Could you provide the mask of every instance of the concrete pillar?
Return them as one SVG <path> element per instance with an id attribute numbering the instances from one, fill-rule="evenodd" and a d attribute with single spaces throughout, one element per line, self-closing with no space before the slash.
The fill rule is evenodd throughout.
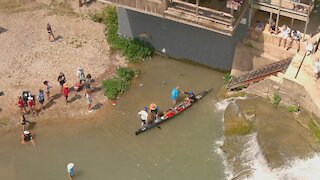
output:
<path id="1" fill-rule="evenodd" d="M 280 0 L 279 3 L 277 16 L 276 23 L 276 29 L 278 29 L 278 27 L 279 23 L 278 25 L 279 21 L 280 12 L 281 10 L 282 0 Z"/>

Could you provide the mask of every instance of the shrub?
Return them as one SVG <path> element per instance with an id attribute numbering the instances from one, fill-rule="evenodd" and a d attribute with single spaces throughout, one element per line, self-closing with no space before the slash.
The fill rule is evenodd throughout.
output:
<path id="1" fill-rule="evenodd" d="M 295 106 L 289 106 L 288 109 L 289 112 L 298 112 L 299 111 L 299 107 Z"/>
<path id="2" fill-rule="evenodd" d="M 225 73 L 223 77 L 224 83 L 224 84 L 228 84 L 230 81 L 232 77 L 230 73 Z"/>
<path id="3" fill-rule="evenodd" d="M 122 78 L 129 81 L 130 80 L 132 79 L 135 73 L 131 68 L 123 67 L 119 67 L 121 68 L 118 68 L 116 73 L 118 77 Z"/>
<path id="4" fill-rule="evenodd" d="M 136 38 L 132 39 L 130 38 L 126 38 L 119 36 L 118 31 L 118 21 L 116 8 L 109 6 L 104 9 L 102 13 L 102 17 L 104 18 L 103 22 L 106 26 L 106 32 L 107 40 L 110 44 L 112 49 L 121 51 L 122 55 L 126 57 L 130 62 L 136 62 L 142 59 L 153 56 L 154 54 L 154 49 L 151 45 L 151 44 L 145 41 L 140 40 Z"/>
<path id="5" fill-rule="evenodd" d="M 275 93 L 273 95 L 273 104 L 275 108 L 277 108 L 281 101 L 281 98 L 279 94 Z"/>
<path id="6" fill-rule="evenodd" d="M 131 79 L 132 79 L 134 75 L 134 71 L 131 68 L 121 67 L 117 69 L 116 76 L 110 79 L 104 80 L 102 84 L 104 95 L 108 97 L 111 100 L 115 100 L 118 96 L 120 94 L 125 92 L 129 87 L 131 83 Z"/>

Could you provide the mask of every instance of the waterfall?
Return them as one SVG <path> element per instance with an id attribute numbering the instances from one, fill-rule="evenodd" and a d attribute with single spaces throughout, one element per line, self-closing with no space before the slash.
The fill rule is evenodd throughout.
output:
<path id="1" fill-rule="evenodd" d="M 241 137 L 244 143 L 244 149 L 241 154 L 237 158 L 241 159 L 242 164 L 245 169 L 240 172 L 234 173 L 233 168 L 228 162 L 224 153 L 219 147 L 224 143 L 224 136 L 214 144 L 214 151 L 222 157 L 225 168 L 225 174 L 227 180 L 239 179 L 252 180 L 320 180 L 320 154 L 316 153 L 311 156 L 307 158 L 302 159 L 296 158 L 289 161 L 283 166 L 279 168 L 275 169 L 270 168 L 262 152 L 258 142 L 256 132 L 248 135 Z M 226 109 L 230 103 L 234 103 L 236 99 L 246 99 L 244 98 L 229 98 L 216 103 L 216 112 L 221 114 L 221 120 L 224 121 L 224 113 Z"/>

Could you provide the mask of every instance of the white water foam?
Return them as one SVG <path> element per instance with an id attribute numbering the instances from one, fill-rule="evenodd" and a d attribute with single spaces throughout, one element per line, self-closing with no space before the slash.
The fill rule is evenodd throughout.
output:
<path id="1" fill-rule="evenodd" d="M 226 157 L 223 151 L 219 147 L 224 143 L 224 137 L 217 141 L 214 146 L 214 151 L 222 157 L 225 168 L 226 179 L 229 180 L 236 179 L 240 179 L 242 173 L 250 174 L 249 177 L 242 178 L 248 180 L 320 180 L 320 154 L 315 154 L 311 157 L 304 159 L 299 159 L 297 158 L 288 162 L 285 166 L 275 169 L 271 169 L 268 164 L 260 148 L 259 144 L 257 140 L 257 135 L 258 134 L 254 133 L 246 136 L 247 142 L 245 145 L 245 149 L 242 153 L 239 158 L 241 158 L 244 166 L 248 168 L 234 175 L 233 168 L 227 162 Z M 233 102 L 238 98 L 229 98 L 222 101 L 216 103 L 216 112 L 222 112 L 222 121 L 224 121 L 224 113 L 229 104 Z M 244 98 L 239 98 L 240 99 L 246 99 Z"/>
<path id="2" fill-rule="evenodd" d="M 312 157 L 304 159 L 299 159 L 297 158 L 291 161 L 286 165 L 280 168 L 275 169 L 271 169 L 262 153 L 259 145 L 257 140 L 256 133 L 251 135 L 250 139 L 246 145 L 246 150 L 241 154 L 241 158 L 244 158 L 247 162 L 250 168 L 252 173 L 250 177 L 246 178 L 248 180 L 307 180 L 320 180 L 320 158 L 319 154 L 314 154 Z"/>
<path id="3" fill-rule="evenodd" d="M 232 167 L 227 164 L 227 162 L 226 157 L 224 153 L 220 148 L 220 146 L 222 146 L 224 141 L 224 137 L 223 136 L 220 140 L 216 141 L 213 148 L 215 153 L 217 153 L 222 159 L 223 164 L 225 169 L 225 172 L 227 179 L 231 179 L 233 176 L 233 171 Z M 234 103 L 237 99 L 246 99 L 246 97 L 237 97 L 235 98 L 231 98 L 225 99 L 216 103 L 215 106 L 215 112 L 221 114 L 221 119 L 223 123 L 224 120 L 224 113 L 226 109 L 230 103 Z"/>

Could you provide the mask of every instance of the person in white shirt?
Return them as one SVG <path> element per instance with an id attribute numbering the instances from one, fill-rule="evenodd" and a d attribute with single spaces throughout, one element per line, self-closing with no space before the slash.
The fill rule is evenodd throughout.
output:
<path id="1" fill-rule="evenodd" d="M 280 34 L 279 32 L 280 38 L 278 47 L 279 46 L 280 48 L 282 39 L 284 39 L 284 43 L 283 47 L 285 48 L 286 46 L 286 42 L 288 37 L 289 37 L 291 29 L 290 31 L 290 29 L 287 25 L 283 25 L 280 29 Z"/>
<path id="2" fill-rule="evenodd" d="M 301 35 L 300 31 L 296 30 L 292 30 L 290 36 L 290 41 L 287 49 L 288 51 L 291 47 L 294 40 L 297 44 L 298 46 L 297 52 L 299 52 L 300 48 L 300 43 Z"/>
<path id="3" fill-rule="evenodd" d="M 148 115 L 148 111 L 147 113 L 148 109 L 147 107 L 143 107 L 145 108 L 139 112 L 138 111 L 138 115 L 140 115 L 140 118 L 142 122 L 141 126 L 144 127 L 146 124 L 147 126 Z"/>
<path id="4" fill-rule="evenodd" d="M 315 62 L 313 68 L 314 76 L 314 80 L 317 81 L 319 77 L 320 69 L 320 58 L 318 58 Z"/>

